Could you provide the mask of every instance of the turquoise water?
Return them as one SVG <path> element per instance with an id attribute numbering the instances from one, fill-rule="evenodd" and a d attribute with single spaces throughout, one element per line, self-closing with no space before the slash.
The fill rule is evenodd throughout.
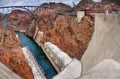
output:
<path id="1" fill-rule="evenodd" d="M 44 72 L 47 79 L 50 79 L 58 73 L 56 71 L 46 56 L 41 48 L 41 47 L 38 46 L 33 40 L 28 37 L 23 33 L 19 32 L 17 32 L 19 39 L 23 47 L 26 46 L 28 47 L 33 54 L 36 59 L 38 62 L 38 63 L 42 68 Z"/>

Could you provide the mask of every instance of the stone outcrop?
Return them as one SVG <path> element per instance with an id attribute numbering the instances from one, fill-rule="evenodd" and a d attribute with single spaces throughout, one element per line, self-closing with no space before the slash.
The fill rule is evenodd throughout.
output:
<path id="1" fill-rule="evenodd" d="M 12 29 L 9 29 L 5 31 L 4 41 L 2 45 L 0 45 L 0 61 L 4 64 L 14 72 L 19 75 L 25 79 L 34 79 L 31 69 L 28 64 L 28 63 L 23 54 L 20 43 L 18 40 L 15 36 L 15 34 Z"/>

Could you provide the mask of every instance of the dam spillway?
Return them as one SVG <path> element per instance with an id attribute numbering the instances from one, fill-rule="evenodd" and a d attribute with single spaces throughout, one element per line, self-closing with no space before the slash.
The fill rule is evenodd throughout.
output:
<path id="1" fill-rule="evenodd" d="M 21 44 L 23 47 L 27 46 L 30 50 L 36 59 L 38 63 L 42 68 L 44 72 L 47 79 L 50 79 L 57 74 L 56 70 L 54 68 L 44 53 L 41 48 L 41 47 L 38 46 L 33 40 L 28 37 L 23 33 L 19 32 L 17 32 L 19 40 L 20 40 Z"/>

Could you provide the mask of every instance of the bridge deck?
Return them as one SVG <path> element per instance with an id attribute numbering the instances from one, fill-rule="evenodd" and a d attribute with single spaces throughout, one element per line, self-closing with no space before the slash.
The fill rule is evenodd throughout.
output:
<path id="1" fill-rule="evenodd" d="M 39 6 L 1 6 L 0 9 L 0 13 L 1 13 L 5 14 L 11 10 L 15 9 L 16 8 L 27 9 L 31 11 L 33 11 Z"/>

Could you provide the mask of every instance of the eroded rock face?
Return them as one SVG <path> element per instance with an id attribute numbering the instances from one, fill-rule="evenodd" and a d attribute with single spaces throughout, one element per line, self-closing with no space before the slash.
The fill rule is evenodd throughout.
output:
<path id="1" fill-rule="evenodd" d="M 72 16 L 56 14 L 57 13 L 53 10 L 47 10 L 45 11 L 44 11 L 39 14 L 39 18 L 38 23 L 39 30 L 44 32 L 44 40 L 42 41 L 46 42 L 49 41 L 53 43 L 58 46 L 58 47 L 64 51 L 69 55 L 72 57 L 74 57 L 80 59 L 82 56 L 84 52 L 87 47 L 88 43 L 89 42 L 93 32 L 94 31 L 93 18 L 92 16 L 85 16 L 79 24 L 77 21 L 77 20 L 76 16 Z"/>
<path id="2" fill-rule="evenodd" d="M 9 12 L 8 18 L 9 26 L 14 27 L 12 28 L 17 29 L 26 30 L 29 25 L 31 22 L 31 21 L 33 18 L 32 14 L 29 12 L 21 10 L 13 10 L 10 14 Z"/>
<path id="3" fill-rule="evenodd" d="M 28 63 L 23 54 L 20 43 L 17 38 L 16 38 L 14 33 L 12 29 L 10 29 L 5 32 L 4 41 L 2 45 L 0 45 L 0 61 L 3 63 L 8 67 L 14 72 L 16 73 L 25 79 L 34 79 L 31 69 L 28 64 Z M 0 31 L 3 31 L 2 30 L 0 27 Z M 1 38 L 1 34 L 0 33 L 0 35 Z M 3 32 L 1 32 L 0 32 L 1 33 Z"/>
<path id="4" fill-rule="evenodd" d="M 63 11 L 61 12 L 65 11 L 69 11 L 70 12 L 74 10 L 69 6 L 65 4 L 61 3 L 49 2 L 51 3 L 44 3 L 39 6 L 35 11 L 35 12 L 40 13 L 42 11 L 46 10 L 53 9 L 60 12 Z"/>
<path id="5" fill-rule="evenodd" d="M 74 7 L 74 11 L 84 10 L 89 7 L 89 4 L 93 4 L 94 2 L 91 0 L 81 0 L 78 5 Z"/>
<path id="6" fill-rule="evenodd" d="M 107 11 L 110 13 L 118 11 L 120 9 L 116 8 L 119 7 L 113 4 L 114 3 L 102 2 L 97 2 L 99 3 L 91 4 L 90 3 L 89 8 L 91 12 L 100 13 L 105 13 Z"/>
<path id="7" fill-rule="evenodd" d="M 26 30 L 26 33 L 25 34 L 32 38 L 33 37 L 37 26 L 36 25 L 36 19 L 34 19 L 29 22 L 31 22 L 28 26 Z"/>
<path id="8" fill-rule="evenodd" d="M 119 6 L 120 6 L 120 0 L 102 0 L 102 2 L 111 2 Z"/>
<path id="9" fill-rule="evenodd" d="M 115 12 L 119 10 L 120 10 L 119 7 L 120 6 L 116 6 L 118 5 L 105 1 L 101 2 L 94 2 L 91 0 L 82 0 L 78 5 L 74 7 L 74 11 L 76 11 L 85 10 L 89 8 L 90 11 L 96 13 L 104 13 L 107 9 L 109 13 L 110 12 L 111 14 L 111 12 Z"/>

